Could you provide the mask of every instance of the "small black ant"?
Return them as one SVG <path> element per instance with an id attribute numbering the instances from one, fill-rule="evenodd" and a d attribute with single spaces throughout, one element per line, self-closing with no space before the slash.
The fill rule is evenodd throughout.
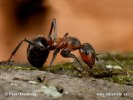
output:
<path id="1" fill-rule="evenodd" d="M 50 68 L 58 53 L 60 52 L 60 55 L 62 55 L 62 57 L 69 58 L 74 58 L 80 65 L 83 68 L 80 62 L 77 57 L 73 54 L 70 52 L 77 50 L 79 50 L 80 55 L 82 60 L 88 65 L 90 69 L 92 69 L 94 65 L 96 60 L 98 60 L 96 56 L 97 55 L 95 51 L 92 46 L 88 43 L 85 43 L 81 44 L 80 40 L 75 37 L 69 37 L 67 32 L 64 34 L 63 38 L 57 38 L 57 32 L 56 19 L 53 19 L 51 25 L 50 31 L 46 39 L 44 36 L 38 36 L 32 39 L 31 41 L 25 38 L 25 39 L 21 41 L 13 51 L 11 55 L 7 61 L 10 61 L 13 55 L 15 55 L 15 54 L 23 42 L 25 42 L 29 44 L 28 48 L 27 49 L 27 56 L 28 60 L 32 66 L 34 66 L 38 68 L 42 68 L 44 63 L 46 62 L 48 56 L 50 51 L 53 50 L 54 50 L 53 55 L 53 57 L 50 63 Z M 53 36 L 52 34 L 53 31 Z"/>

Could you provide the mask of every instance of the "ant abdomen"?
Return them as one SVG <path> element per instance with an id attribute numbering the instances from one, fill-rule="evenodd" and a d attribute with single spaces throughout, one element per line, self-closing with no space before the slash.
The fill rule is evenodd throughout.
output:
<path id="1" fill-rule="evenodd" d="M 43 67 L 43 65 L 46 61 L 47 58 L 49 54 L 49 50 L 47 49 L 42 49 L 38 47 L 38 48 L 35 46 L 29 44 L 28 48 L 27 49 L 27 58 L 31 65 L 35 67 L 39 68 Z M 45 37 L 41 36 L 39 36 L 37 37 L 33 39 L 32 38 L 32 42 L 36 43 L 37 44 L 41 47 L 46 48 L 48 45 L 48 43 Z"/>

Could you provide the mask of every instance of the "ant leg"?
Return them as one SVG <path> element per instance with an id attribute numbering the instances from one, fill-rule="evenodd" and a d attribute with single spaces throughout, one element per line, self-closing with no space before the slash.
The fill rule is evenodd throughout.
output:
<path id="1" fill-rule="evenodd" d="M 58 48 L 54 50 L 53 57 L 50 63 L 50 68 L 52 65 L 52 64 L 54 61 L 56 57 L 60 50 L 59 48 Z"/>
<path id="2" fill-rule="evenodd" d="M 68 33 L 65 33 L 63 37 L 63 39 L 66 39 L 68 35 Z"/>
<path id="3" fill-rule="evenodd" d="M 46 49 L 43 47 L 41 48 L 41 46 L 33 42 L 28 40 L 25 38 L 24 40 L 20 41 L 18 45 L 16 47 L 12 52 L 8 60 L 7 61 L 7 62 L 11 60 L 12 56 L 14 56 L 16 53 L 18 49 L 19 49 L 23 42 L 25 42 L 29 43 L 29 44 L 37 47 L 43 49 Z"/>
<path id="4" fill-rule="evenodd" d="M 59 48 L 58 48 L 54 50 L 53 57 L 50 63 L 50 68 L 49 67 L 45 74 L 44 78 L 46 78 L 47 73 L 48 73 L 51 67 L 53 62 L 54 62 L 55 59 L 60 50 Z"/>
<path id="5" fill-rule="evenodd" d="M 54 41 L 57 37 L 57 28 L 56 21 L 55 17 L 52 21 L 50 30 L 48 35 L 48 39 L 51 40 L 52 29 L 53 30 L 54 29 L 53 39 Z"/>
<path id="6" fill-rule="evenodd" d="M 64 57 L 67 58 L 75 58 L 75 59 L 79 64 L 82 68 L 83 69 L 84 69 L 82 65 L 78 59 L 74 54 L 70 53 L 70 50 L 66 49 L 63 49 L 60 54 Z"/>
<path id="7" fill-rule="evenodd" d="M 14 56 L 17 51 L 22 44 L 24 40 L 20 41 L 20 42 L 17 46 L 12 52 L 11 55 L 7 61 L 10 61 L 12 57 L 13 56 Z"/>

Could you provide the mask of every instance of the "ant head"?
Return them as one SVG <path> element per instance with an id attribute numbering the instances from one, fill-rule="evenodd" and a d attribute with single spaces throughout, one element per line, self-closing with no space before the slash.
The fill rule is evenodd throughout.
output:
<path id="1" fill-rule="evenodd" d="M 95 52 L 93 48 L 90 44 L 87 43 L 83 43 L 85 44 L 82 44 L 79 50 L 81 58 L 89 67 L 90 69 L 93 68 L 94 64 L 95 64 L 96 56 Z"/>
<path id="2" fill-rule="evenodd" d="M 86 55 L 90 55 L 88 54 L 93 53 L 95 54 L 95 51 L 92 46 L 88 43 L 83 43 L 85 44 L 82 44 L 80 49 L 79 50 L 80 52 Z"/>

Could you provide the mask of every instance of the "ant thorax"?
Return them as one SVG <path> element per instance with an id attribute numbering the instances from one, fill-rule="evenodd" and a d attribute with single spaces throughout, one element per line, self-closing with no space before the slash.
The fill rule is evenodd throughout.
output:
<path id="1" fill-rule="evenodd" d="M 62 49 L 67 46 L 67 41 L 65 39 L 61 38 L 57 38 L 53 45 L 57 48 Z"/>

